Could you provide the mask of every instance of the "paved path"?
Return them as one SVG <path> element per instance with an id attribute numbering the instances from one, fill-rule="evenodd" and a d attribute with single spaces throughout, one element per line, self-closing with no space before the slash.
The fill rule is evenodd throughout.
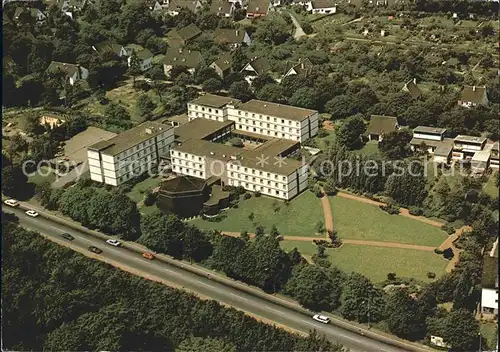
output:
<path id="1" fill-rule="evenodd" d="M 460 254 L 461 251 L 453 243 L 465 232 L 472 230 L 472 227 L 468 226 L 464 226 L 454 232 L 456 233 L 451 235 L 440 245 L 439 249 L 444 250 L 448 248 L 452 249 L 454 256 L 449 262 L 446 268 L 446 272 L 451 272 L 455 267 L 459 260 Z"/>
<path id="2" fill-rule="evenodd" d="M 296 29 L 295 28 L 294 36 L 293 36 L 296 41 L 302 37 L 306 36 L 306 34 L 303 30 L 298 21 L 292 13 L 289 13 L 289 14 Z"/>
<path id="3" fill-rule="evenodd" d="M 325 228 L 327 231 L 329 230 L 333 231 L 334 228 L 333 223 L 333 219 L 331 207 L 328 197 L 325 192 L 323 186 L 321 189 L 323 195 L 321 198 L 321 202 L 323 210 L 324 216 L 324 224 Z"/>

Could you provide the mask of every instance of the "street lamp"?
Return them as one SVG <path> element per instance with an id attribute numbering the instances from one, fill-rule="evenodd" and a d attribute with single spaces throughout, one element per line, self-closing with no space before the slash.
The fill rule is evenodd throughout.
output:
<path id="1" fill-rule="evenodd" d="M 371 328 L 370 313 L 370 299 L 369 299 L 365 301 L 362 301 L 363 304 L 367 303 L 368 307 L 368 312 L 367 316 L 368 320 L 368 328 Z"/>
<path id="2" fill-rule="evenodd" d="M 479 352 L 482 352 L 482 337 L 480 332 L 478 333 L 479 339 Z"/>

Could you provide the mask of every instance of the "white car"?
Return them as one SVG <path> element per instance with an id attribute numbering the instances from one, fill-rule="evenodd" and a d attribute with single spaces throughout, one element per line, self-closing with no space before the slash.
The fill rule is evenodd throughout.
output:
<path id="1" fill-rule="evenodd" d="M 14 207 L 20 206 L 19 205 L 19 203 L 14 199 L 8 199 L 4 201 L 4 204 Z"/>
<path id="2" fill-rule="evenodd" d="M 121 242 L 118 241 L 113 239 L 109 239 L 105 241 L 107 242 L 106 243 L 113 246 L 117 247 L 121 245 Z"/>
<path id="3" fill-rule="evenodd" d="M 34 218 L 39 216 L 39 215 L 36 211 L 32 210 L 29 210 L 25 212 L 25 214 L 31 217 L 35 217 Z"/>
<path id="4" fill-rule="evenodd" d="M 313 316 L 313 319 L 317 321 L 322 323 L 327 324 L 330 322 L 330 318 L 328 318 L 328 317 L 316 314 L 316 315 Z"/>

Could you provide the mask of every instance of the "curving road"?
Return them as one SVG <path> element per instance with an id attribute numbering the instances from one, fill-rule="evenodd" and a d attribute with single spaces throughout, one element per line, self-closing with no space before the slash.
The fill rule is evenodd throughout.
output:
<path id="1" fill-rule="evenodd" d="M 143 258 L 137 253 L 125 248 L 116 248 L 105 244 L 103 240 L 98 239 L 72 228 L 42 217 L 32 218 L 25 215 L 23 209 L 7 207 L 2 204 L 2 209 L 18 216 L 20 225 L 38 232 L 58 242 L 64 242 L 69 247 L 78 251 L 87 251 L 89 246 L 93 245 L 103 250 L 102 255 L 94 255 L 98 259 L 120 263 L 119 267 L 127 267 L 142 276 L 155 276 L 171 283 L 233 307 L 264 319 L 306 334 L 314 328 L 333 342 L 340 343 L 354 351 L 368 351 L 400 352 L 411 350 L 400 348 L 381 342 L 372 339 L 330 324 L 326 325 L 315 321 L 309 316 L 259 297 L 174 266 L 157 260 L 150 261 Z M 69 233 L 76 238 L 72 241 L 65 240 L 60 235 L 65 232 Z M 416 349 L 423 351 L 428 349 L 423 349 Z"/>

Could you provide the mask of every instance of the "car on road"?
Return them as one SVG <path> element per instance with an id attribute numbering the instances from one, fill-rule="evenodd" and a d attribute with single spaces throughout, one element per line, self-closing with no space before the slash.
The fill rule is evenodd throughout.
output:
<path id="1" fill-rule="evenodd" d="M 19 205 L 19 204 L 17 200 L 13 199 L 8 199 L 4 201 L 4 204 L 14 207 L 20 206 Z"/>
<path id="2" fill-rule="evenodd" d="M 121 245 L 121 242 L 118 241 L 114 239 L 109 239 L 105 241 L 107 242 L 106 243 L 113 246 L 117 247 Z"/>
<path id="3" fill-rule="evenodd" d="M 32 210 L 29 210 L 25 212 L 25 214 L 31 217 L 38 217 L 39 215 L 36 211 Z"/>
<path id="4" fill-rule="evenodd" d="M 65 233 L 61 234 L 61 236 L 62 237 L 70 241 L 74 240 L 74 237 L 68 233 Z"/>
<path id="5" fill-rule="evenodd" d="M 97 247 L 93 246 L 89 246 L 88 249 L 90 251 L 94 253 L 99 254 L 103 252 L 102 250 Z"/>
<path id="6" fill-rule="evenodd" d="M 327 317 L 322 315 L 317 314 L 313 316 L 313 319 L 317 321 L 322 323 L 327 324 L 330 322 L 330 318 Z"/>
<path id="7" fill-rule="evenodd" d="M 152 260 L 154 259 L 154 255 L 152 253 L 146 252 L 142 254 L 143 257 L 147 259 Z"/>

